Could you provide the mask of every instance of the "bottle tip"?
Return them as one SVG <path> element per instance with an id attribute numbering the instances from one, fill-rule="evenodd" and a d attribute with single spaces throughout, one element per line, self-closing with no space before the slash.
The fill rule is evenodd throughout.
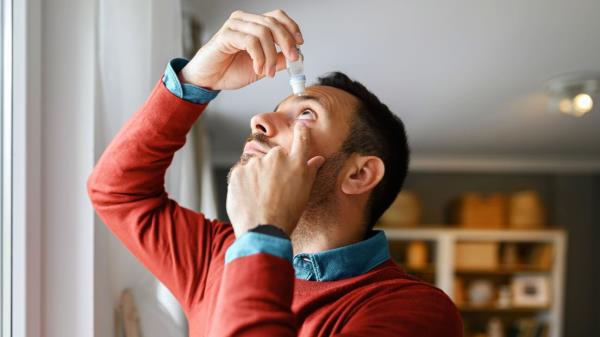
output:
<path id="1" fill-rule="evenodd" d="M 290 86 L 291 84 L 292 90 L 294 95 L 300 95 L 304 93 L 305 89 L 305 81 L 290 81 Z"/>

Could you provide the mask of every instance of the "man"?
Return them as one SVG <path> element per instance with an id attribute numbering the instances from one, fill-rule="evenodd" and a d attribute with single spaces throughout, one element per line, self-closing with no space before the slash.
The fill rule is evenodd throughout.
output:
<path id="1" fill-rule="evenodd" d="M 295 46 L 303 41 L 298 25 L 280 9 L 263 15 L 235 11 L 223 26 L 189 63 L 180 59 L 173 60 L 145 104 L 122 129 L 103 154 L 88 182 L 89 193 L 97 212 L 114 233 L 173 293 L 180 302 L 189 321 L 190 336 L 323 336 L 462 336 L 462 324 L 456 308 L 443 292 L 408 275 L 390 259 L 385 234 L 371 228 L 400 190 L 408 165 L 408 148 L 403 123 L 365 87 L 340 73 L 330 74 L 306 90 L 305 95 L 285 98 L 274 111 L 256 115 L 251 121 L 251 133 L 240 160 L 231 170 L 228 183 L 227 210 L 232 224 L 204 218 L 203 214 L 181 207 L 167 197 L 164 187 L 164 175 L 175 151 L 184 145 L 186 133 L 218 90 L 240 88 L 285 68 L 285 57 L 294 60 L 298 57 Z"/>

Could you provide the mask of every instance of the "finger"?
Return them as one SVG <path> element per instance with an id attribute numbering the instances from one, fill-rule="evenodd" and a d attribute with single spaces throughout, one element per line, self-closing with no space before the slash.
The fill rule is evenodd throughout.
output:
<path id="1" fill-rule="evenodd" d="M 312 177 L 316 176 L 316 174 L 325 162 L 325 158 L 322 156 L 315 156 L 308 160 L 307 164 L 309 172 L 311 176 Z"/>
<path id="2" fill-rule="evenodd" d="M 265 57 L 263 49 L 260 41 L 257 37 L 237 31 L 228 29 L 224 33 L 225 37 L 232 45 L 234 49 L 241 50 L 245 50 L 250 56 L 253 62 L 253 68 L 255 73 L 259 76 L 264 75 L 263 69 L 265 62 Z"/>
<path id="3" fill-rule="evenodd" d="M 276 70 L 279 71 L 283 70 L 287 68 L 286 61 L 286 59 L 283 53 L 281 52 L 280 51 L 277 55 L 277 63 Z"/>
<path id="4" fill-rule="evenodd" d="M 284 55 L 282 52 L 278 52 L 277 57 L 277 62 L 276 71 L 278 72 L 282 70 L 286 69 L 286 60 Z M 265 74 L 260 74 L 256 77 L 256 81 L 257 81 L 265 77 Z"/>
<path id="5" fill-rule="evenodd" d="M 274 16 L 259 15 L 255 14 L 241 12 L 236 14 L 235 18 L 241 20 L 258 24 L 268 28 L 272 34 L 275 42 L 289 59 L 293 61 L 297 59 L 298 55 L 296 47 L 296 40 L 292 32 Z"/>
<path id="6" fill-rule="evenodd" d="M 301 161 L 305 163 L 307 160 L 310 137 L 309 129 L 304 123 L 299 121 L 295 123 L 293 137 L 291 149 L 290 153 L 290 157 Z"/>
<path id="7" fill-rule="evenodd" d="M 279 145 L 275 145 L 267 151 L 267 152 L 263 157 L 259 158 L 264 161 L 264 160 L 268 160 L 273 157 L 281 156 L 284 152 L 283 148 Z"/>
<path id="8" fill-rule="evenodd" d="M 232 30 L 255 36 L 259 39 L 261 44 L 263 53 L 265 57 L 264 70 L 264 75 L 274 76 L 277 64 L 277 52 L 275 46 L 275 42 L 270 28 L 257 23 L 232 18 L 227 21 L 227 26 Z"/>
<path id="9" fill-rule="evenodd" d="M 303 44 L 304 42 L 299 26 L 289 15 L 279 8 L 278 10 L 272 11 L 264 14 L 265 16 L 269 16 L 277 19 L 280 23 L 284 25 L 288 31 L 292 33 L 295 39 L 295 44 Z"/>
<path id="10" fill-rule="evenodd" d="M 257 15 L 250 18 L 252 20 L 257 20 L 256 22 L 263 25 L 267 26 L 272 32 L 274 37 L 277 44 L 288 58 L 294 61 L 298 58 L 298 54 L 296 46 L 296 40 L 292 33 L 281 23 L 274 17 L 268 16 Z"/>

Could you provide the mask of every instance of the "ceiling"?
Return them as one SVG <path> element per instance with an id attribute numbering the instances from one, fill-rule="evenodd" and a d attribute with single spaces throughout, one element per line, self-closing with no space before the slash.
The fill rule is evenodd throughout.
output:
<path id="1" fill-rule="evenodd" d="M 544 81 L 560 74 L 583 71 L 600 71 L 600 0 L 584 0 L 432 1 L 240 1 L 188 1 L 183 8 L 197 14 L 204 25 L 207 37 L 217 30 L 232 11 L 238 9 L 254 12 L 263 12 L 277 8 L 285 9 L 300 25 L 306 42 L 302 49 L 305 56 L 305 69 L 309 81 L 328 71 L 339 70 L 362 82 L 404 120 L 415 158 L 456 158 L 513 160 L 594 163 L 600 162 L 600 111 L 598 107 L 580 118 L 545 111 L 547 98 L 543 92 Z M 250 116 L 263 111 L 270 111 L 281 99 L 290 94 L 286 73 L 282 72 L 274 79 L 266 79 L 240 90 L 222 93 L 210 106 L 206 114 L 211 130 L 213 153 L 219 164 L 230 164 L 239 156 L 242 142 L 249 132 Z"/>

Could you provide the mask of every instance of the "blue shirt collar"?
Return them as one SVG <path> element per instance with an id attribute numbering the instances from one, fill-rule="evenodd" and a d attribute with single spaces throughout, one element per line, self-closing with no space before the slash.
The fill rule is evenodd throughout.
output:
<path id="1" fill-rule="evenodd" d="M 359 275 L 367 272 L 390 258 L 387 238 L 383 231 L 373 230 L 365 240 L 352 244 L 317 253 L 302 253 L 298 254 L 293 257 L 293 266 L 295 270 L 296 278 L 312 281 L 334 281 Z"/>

